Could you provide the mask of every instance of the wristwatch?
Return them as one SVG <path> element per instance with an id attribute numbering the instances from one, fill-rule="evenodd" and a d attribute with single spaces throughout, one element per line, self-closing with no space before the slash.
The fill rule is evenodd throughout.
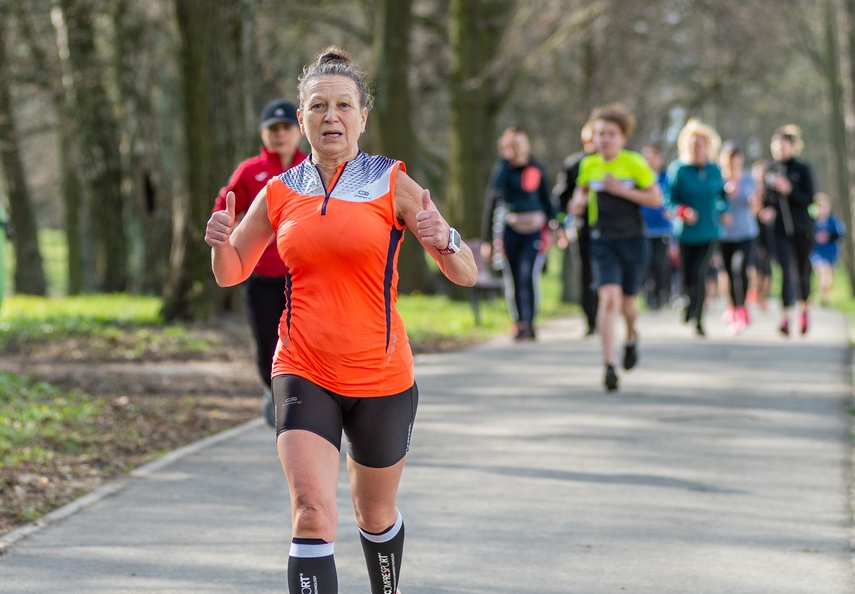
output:
<path id="1" fill-rule="evenodd" d="M 450 255 L 458 253 L 461 249 L 461 238 L 459 233 L 456 229 L 449 227 L 449 241 L 446 248 L 438 248 L 438 253 L 445 255 Z"/>

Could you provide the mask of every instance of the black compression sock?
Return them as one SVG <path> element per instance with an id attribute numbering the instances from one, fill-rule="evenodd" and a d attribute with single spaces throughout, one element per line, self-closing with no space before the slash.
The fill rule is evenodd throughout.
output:
<path id="1" fill-rule="evenodd" d="M 371 587 L 371 594 L 395 594 L 398 586 L 403 550 L 405 532 L 402 517 L 399 511 L 396 523 L 380 534 L 373 534 L 360 529 L 360 537 L 366 561 Z"/>
<path id="2" fill-rule="evenodd" d="M 337 576 L 334 558 L 334 543 L 328 543 L 320 539 L 309 539 L 293 538 L 291 546 L 287 570 L 289 590 L 290 594 L 338 594 Z"/>

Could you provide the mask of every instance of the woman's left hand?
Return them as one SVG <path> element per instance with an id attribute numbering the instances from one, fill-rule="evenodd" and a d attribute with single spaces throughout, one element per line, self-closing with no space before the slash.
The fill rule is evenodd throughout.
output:
<path id="1" fill-rule="evenodd" d="M 418 235 L 423 244 L 432 246 L 438 249 L 443 249 L 448 247 L 449 239 L 449 229 L 450 227 L 433 204 L 430 198 L 429 190 L 424 189 L 422 193 L 422 210 L 416 214 L 417 226 Z"/>

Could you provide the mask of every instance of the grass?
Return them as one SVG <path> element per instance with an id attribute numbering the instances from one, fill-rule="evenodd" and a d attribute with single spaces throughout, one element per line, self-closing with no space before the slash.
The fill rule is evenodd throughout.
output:
<path id="1" fill-rule="evenodd" d="M 83 439 L 83 430 L 98 416 L 104 405 L 103 401 L 91 398 L 81 392 L 62 390 L 43 382 L 36 382 L 7 373 L 0 373 L 0 467 L 10 467 L 44 460 L 52 457 L 56 451 L 76 452 L 91 446 L 90 439 Z"/>
<path id="2" fill-rule="evenodd" d="M 160 312 L 162 304 L 161 298 L 120 294 L 96 294 L 63 298 L 53 297 L 12 296 L 5 299 L 0 314 L 0 350 L 25 352 L 73 339 L 85 340 L 90 352 L 85 356 L 112 359 L 133 359 L 145 353 L 159 358 L 192 354 L 204 354 L 210 346 L 210 341 L 198 335 L 189 327 L 182 325 L 164 325 Z"/>
<path id="3" fill-rule="evenodd" d="M 848 276 L 844 267 L 840 266 L 835 272 L 834 280 L 832 286 L 829 305 L 833 308 L 846 314 L 850 319 L 855 320 L 855 299 L 853 299 L 852 290 Z M 817 285 L 819 279 L 814 279 L 814 285 Z"/>

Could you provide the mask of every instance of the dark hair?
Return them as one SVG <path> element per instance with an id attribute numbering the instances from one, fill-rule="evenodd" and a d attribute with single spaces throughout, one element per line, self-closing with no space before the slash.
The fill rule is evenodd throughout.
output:
<path id="1" fill-rule="evenodd" d="M 733 142 L 727 141 L 722 147 L 720 151 L 721 155 L 730 158 L 743 155 L 743 152 L 739 146 Z"/>
<path id="2" fill-rule="evenodd" d="M 337 46 L 331 45 L 322 51 L 315 62 L 304 67 L 302 75 L 298 79 L 298 85 L 299 99 L 301 108 L 305 99 L 306 88 L 310 79 L 326 76 L 345 76 L 354 81 L 360 96 L 360 106 L 372 110 L 374 99 L 370 91 L 366 73 L 354 64 L 349 53 Z"/>
<path id="3" fill-rule="evenodd" d="M 645 144 L 641 150 L 648 149 L 653 151 L 660 156 L 664 154 L 662 144 L 654 141 L 655 142 L 650 142 Z"/>
<path id="4" fill-rule="evenodd" d="M 506 134 L 510 133 L 515 134 L 520 133 L 527 134 L 526 130 L 517 122 L 510 122 L 506 127 L 503 133 Z"/>
<path id="5" fill-rule="evenodd" d="M 634 116 L 622 103 L 613 103 L 608 105 L 595 109 L 590 116 L 589 121 L 594 122 L 598 120 L 604 120 L 616 124 L 621 130 L 625 137 L 629 137 L 635 129 L 636 123 Z"/>

